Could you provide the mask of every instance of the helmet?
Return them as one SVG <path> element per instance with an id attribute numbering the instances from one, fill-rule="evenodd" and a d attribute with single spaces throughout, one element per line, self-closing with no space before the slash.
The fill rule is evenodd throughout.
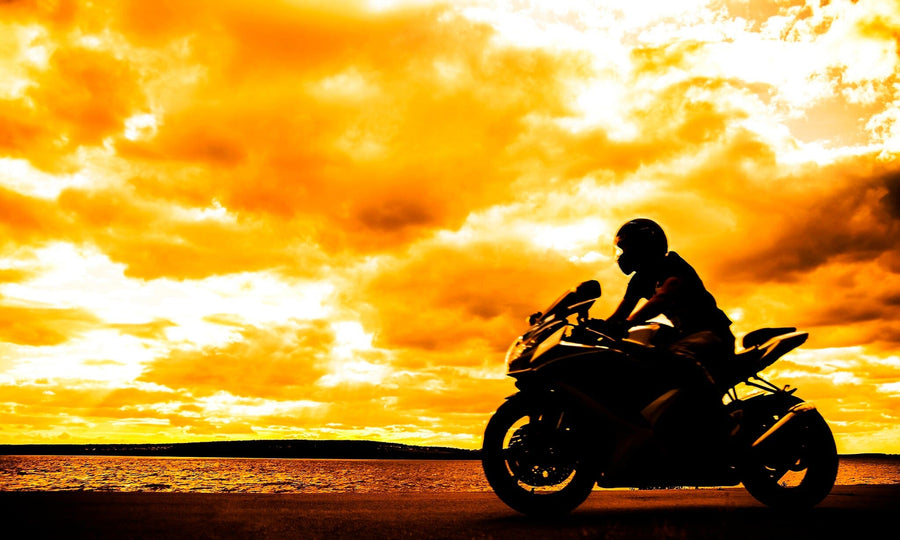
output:
<path id="1" fill-rule="evenodd" d="M 668 250 L 667 238 L 662 228 L 654 221 L 644 218 L 638 218 L 630 221 L 621 226 L 616 235 L 614 242 L 618 253 L 617 262 L 622 272 L 627 275 L 665 255 Z"/>

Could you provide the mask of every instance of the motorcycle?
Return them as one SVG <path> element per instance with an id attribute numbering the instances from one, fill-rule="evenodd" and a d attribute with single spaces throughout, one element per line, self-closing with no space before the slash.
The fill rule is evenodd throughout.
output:
<path id="1" fill-rule="evenodd" d="M 815 406 L 797 397 L 795 388 L 778 386 L 762 378 L 759 372 L 806 341 L 808 334 L 789 327 L 758 329 L 743 336 L 741 349 L 721 364 L 725 367 L 714 377 L 729 424 L 713 459 L 691 443 L 706 446 L 711 439 L 697 435 L 707 429 L 684 387 L 674 387 L 670 379 L 657 376 L 666 360 L 663 350 L 673 340 L 674 328 L 658 322 L 630 328 L 625 336 L 616 335 L 603 320 L 589 319 L 588 310 L 602 294 L 599 282 L 588 281 L 566 292 L 545 311 L 529 317 L 530 328 L 510 346 L 506 358 L 508 375 L 514 379 L 518 392 L 506 398 L 487 423 L 483 440 L 482 465 L 487 480 L 500 499 L 513 509 L 527 515 L 548 516 L 569 513 L 586 500 L 594 488 L 646 488 L 743 486 L 754 498 L 768 506 L 786 509 L 810 508 L 822 501 L 834 486 L 839 459 L 831 430 Z"/>

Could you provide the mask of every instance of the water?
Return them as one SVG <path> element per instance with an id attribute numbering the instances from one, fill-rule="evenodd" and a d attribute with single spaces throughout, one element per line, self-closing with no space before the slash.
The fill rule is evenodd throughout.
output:
<path id="1" fill-rule="evenodd" d="M 372 493 L 481 492 L 490 491 L 478 461 L 280 459 L 240 458 L 109 457 L 97 456 L 0 456 L 0 491 L 52 491 L 75 490 L 127 492 L 294 493 Z M 900 456 L 891 458 L 853 456 L 841 458 L 837 485 L 871 484 L 900 484 Z"/>
<path id="2" fill-rule="evenodd" d="M 68 456 L 0 456 L 0 491 L 63 490 L 199 492 L 312 493 L 456 492 L 490 491 L 478 461 L 280 459 L 246 458 L 204 458 Z"/>

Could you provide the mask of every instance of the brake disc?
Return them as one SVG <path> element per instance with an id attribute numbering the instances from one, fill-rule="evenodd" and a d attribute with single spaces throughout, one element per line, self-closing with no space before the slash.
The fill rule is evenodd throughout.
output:
<path id="1" fill-rule="evenodd" d="M 551 442 L 551 438 L 545 434 L 536 435 L 534 430 L 529 424 L 516 430 L 511 439 L 509 446 L 508 463 L 511 471 L 520 481 L 533 486 L 548 486 L 558 484 L 562 482 L 571 475 L 575 468 L 573 464 L 565 459 L 563 451 Z"/>

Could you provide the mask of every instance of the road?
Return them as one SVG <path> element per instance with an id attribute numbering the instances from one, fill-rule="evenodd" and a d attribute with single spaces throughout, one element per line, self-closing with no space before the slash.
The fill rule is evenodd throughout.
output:
<path id="1" fill-rule="evenodd" d="M 493 538 L 502 539 L 545 538 L 667 538 L 702 539 L 706 538 L 770 540 L 779 539 L 864 539 L 880 537 L 897 528 L 895 521 L 900 515 L 900 485 L 838 486 L 819 506 L 805 512 L 780 512 L 762 506 L 740 488 L 691 490 L 597 491 L 571 515 L 555 520 L 533 520 L 512 511 L 491 493 L 389 494 L 230 494 L 66 492 L 0 492 L 0 512 L 8 530 L 19 530 L 18 538 L 118 538 L 139 539 L 178 538 L 331 538 Z"/>

